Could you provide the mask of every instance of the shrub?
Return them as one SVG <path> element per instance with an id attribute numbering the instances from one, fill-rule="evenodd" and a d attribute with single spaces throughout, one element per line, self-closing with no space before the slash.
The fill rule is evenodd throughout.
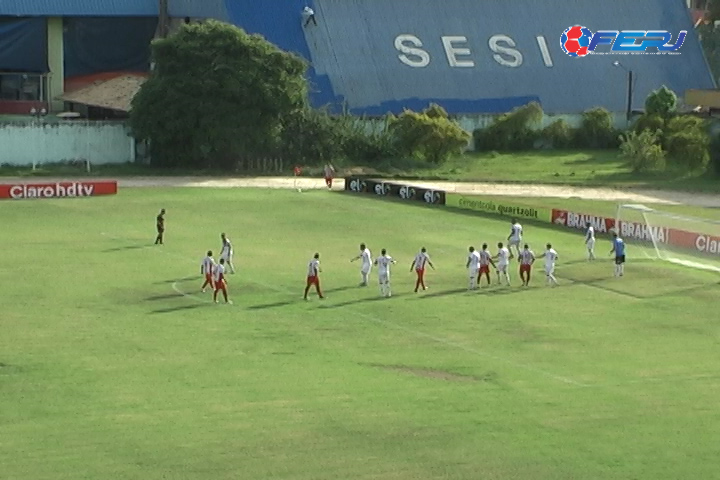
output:
<path id="1" fill-rule="evenodd" d="M 280 151 L 284 157 L 289 158 L 307 165 L 314 165 L 336 160 L 344 154 L 343 147 L 345 134 L 340 123 L 324 111 L 307 108 L 284 116 L 280 140 Z"/>
<path id="2" fill-rule="evenodd" d="M 631 131 L 620 137 L 622 138 L 620 147 L 621 153 L 621 157 L 628 162 L 634 172 L 660 171 L 665 168 L 665 154 L 660 143 L 660 131 L 653 132 L 648 130 L 645 130 L 639 133 Z"/>
<path id="3" fill-rule="evenodd" d="M 710 164 L 713 170 L 709 173 L 714 173 L 715 175 L 720 176 L 720 134 L 713 136 L 710 146 L 709 152 L 710 160 Z"/>
<path id="4" fill-rule="evenodd" d="M 675 164 L 686 167 L 690 170 L 700 170 L 706 168 L 710 160 L 709 151 L 709 138 L 704 134 L 700 135 L 693 132 L 681 132 L 668 136 L 665 141 L 667 153 Z"/>
<path id="5" fill-rule="evenodd" d="M 606 109 L 598 107 L 583 112 L 581 126 L 576 132 L 576 142 L 579 147 L 590 148 L 617 148 L 619 141 L 619 132 L 614 126 L 614 122 L 612 114 Z"/>
<path id="6" fill-rule="evenodd" d="M 638 117 L 633 127 L 633 130 L 638 133 L 643 131 L 648 130 L 652 132 L 660 131 L 664 131 L 665 127 L 665 119 L 661 115 L 655 114 L 650 114 L 646 113 Z"/>
<path id="7" fill-rule="evenodd" d="M 532 102 L 527 105 L 517 108 L 510 112 L 501 116 L 492 124 L 484 129 L 478 129 L 473 132 L 475 143 L 475 149 L 479 151 L 493 150 L 502 151 L 509 151 L 526 150 L 532 148 L 535 141 L 539 136 L 536 130 L 543 118 L 543 112 L 541 106 L 536 102 Z"/>
<path id="8" fill-rule="evenodd" d="M 558 119 L 543 129 L 541 135 L 543 140 L 547 141 L 550 145 L 551 148 L 562 149 L 570 147 L 572 144 L 574 136 L 574 131 L 564 119 Z"/>
<path id="9" fill-rule="evenodd" d="M 706 129 L 706 123 L 702 118 L 686 115 L 674 117 L 667 122 L 664 139 L 664 147 L 670 159 L 676 164 L 692 170 L 698 170 L 706 168 L 710 160 L 709 150 L 710 146 L 710 139 Z"/>
<path id="10" fill-rule="evenodd" d="M 450 119 L 444 109 L 436 105 L 432 105 L 421 113 L 406 111 L 397 117 L 390 117 L 389 122 L 389 131 L 395 139 L 395 144 L 399 153 L 416 159 L 437 164 L 444 162 L 451 155 L 460 153 L 467 147 L 470 137 L 457 123 Z"/>
<path id="11" fill-rule="evenodd" d="M 674 92 L 663 85 L 662 87 L 650 93 L 647 97 L 645 103 L 645 113 L 651 115 L 659 115 L 662 117 L 667 117 L 676 111 L 677 103 L 677 97 Z"/>

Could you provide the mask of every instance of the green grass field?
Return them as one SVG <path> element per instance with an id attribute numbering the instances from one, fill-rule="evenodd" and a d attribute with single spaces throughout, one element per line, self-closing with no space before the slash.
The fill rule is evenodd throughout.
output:
<path id="1" fill-rule="evenodd" d="M 115 197 L 7 202 L 0 204 L 0 280 L 3 287 L 0 318 L 0 478 L 7 479 L 395 479 L 717 479 L 720 432 L 718 350 L 720 338 L 716 309 L 719 275 L 634 259 L 631 248 L 625 278 L 613 279 L 606 241 L 599 242 L 600 261 L 587 264 L 579 233 L 527 224 L 526 239 L 538 250 L 551 240 L 561 256 L 557 271 L 562 286 L 547 289 L 538 275 L 530 289 L 498 287 L 467 293 L 465 264 L 467 246 L 499 241 L 508 233 L 508 221 L 337 193 L 188 188 L 123 190 Z M 229 278 L 234 305 L 215 305 L 200 290 L 199 264 L 207 248 L 217 250 L 221 230 L 233 240 L 239 273 Z M 383 246 L 399 261 L 393 272 L 393 299 L 380 299 L 377 287 L 359 288 L 359 265 L 348 263 L 362 240 L 377 254 Z M 307 262 L 315 250 L 321 253 L 326 300 L 301 301 Z M 428 272 L 429 291 L 414 295 L 409 265 L 418 247 L 426 245 L 438 270 Z M 166 245 L 154 247 L 154 217 L 161 206 L 168 210 Z"/>

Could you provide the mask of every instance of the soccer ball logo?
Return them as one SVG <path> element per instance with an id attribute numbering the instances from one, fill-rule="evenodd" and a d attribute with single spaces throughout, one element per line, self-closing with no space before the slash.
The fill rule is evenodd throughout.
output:
<path id="1" fill-rule="evenodd" d="M 593 34 L 587 27 L 576 25 L 565 30 L 560 37 L 560 44 L 563 51 L 568 55 L 572 57 L 583 57 L 589 54 L 588 47 L 592 38 Z"/>

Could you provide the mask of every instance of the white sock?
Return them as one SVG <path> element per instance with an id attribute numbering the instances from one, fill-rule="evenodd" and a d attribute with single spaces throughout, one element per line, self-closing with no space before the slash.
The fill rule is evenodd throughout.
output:
<path id="1" fill-rule="evenodd" d="M 380 292 L 381 296 L 384 296 L 385 294 L 385 284 L 381 283 L 380 286 Z"/>
<path id="2" fill-rule="evenodd" d="M 593 250 L 589 250 L 589 260 L 594 260 L 595 258 L 595 256 Z"/>
<path id="3" fill-rule="evenodd" d="M 368 273 L 362 272 L 362 282 L 365 284 L 367 284 L 368 280 Z"/>
<path id="4" fill-rule="evenodd" d="M 507 284 L 509 287 L 511 283 L 510 278 L 509 272 L 505 271 L 507 272 L 504 272 L 504 275 L 506 279 L 507 283 Z"/>
<path id="5" fill-rule="evenodd" d="M 619 276 L 620 270 L 618 265 L 615 265 L 614 277 L 615 276 Z"/>
<path id="6" fill-rule="evenodd" d="M 473 276 L 470 278 L 469 285 L 469 289 L 474 289 L 476 286 L 477 280 L 475 276 Z"/>
<path id="7" fill-rule="evenodd" d="M 386 283 L 385 286 L 386 293 L 384 294 L 388 297 L 392 296 L 391 295 L 391 288 L 389 283 Z"/>
<path id="8" fill-rule="evenodd" d="M 624 275 L 624 264 L 621 264 L 620 267 L 620 275 Z"/>
<path id="9" fill-rule="evenodd" d="M 549 280 L 556 285 L 558 285 L 557 279 L 555 278 L 553 274 L 549 274 L 548 277 Z"/>

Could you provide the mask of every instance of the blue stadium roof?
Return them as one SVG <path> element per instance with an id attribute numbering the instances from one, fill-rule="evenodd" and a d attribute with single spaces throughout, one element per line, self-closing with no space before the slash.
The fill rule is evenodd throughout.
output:
<path id="1" fill-rule="evenodd" d="M 634 71 L 634 108 L 642 106 L 648 93 L 664 84 L 682 96 L 687 89 L 713 89 L 714 83 L 684 0 L 544 0 L 540 1 L 472 0 L 311 0 L 318 24 L 303 28 L 301 10 L 307 0 L 226 0 L 230 21 L 252 33 L 260 33 L 283 49 L 297 52 L 310 61 L 310 79 L 313 87 L 312 98 L 315 105 L 329 105 L 337 111 L 349 108 L 352 113 L 371 115 L 422 109 L 432 102 L 440 104 L 451 113 L 501 113 L 536 99 L 547 113 L 578 113 L 595 106 L 602 106 L 614 112 L 624 112 L 626 97 L 626 72 L 612 65 L 617 59 L 625 69 Z M 560 43 L 562 31 L 578 23 L 592 30 L 668 30 L 676 40 L 680 30 L 689 32 L 678 55 L 589 55 L 583 58 L 572 58 L 563 52 Z"/>
<path id="2" fill-rule="evenodd" d="M 158 16 L 158 0 L 0 0 L 0 16 L 27 16 L 31 17 L 44 16 L 95 16 L 99 17 L 114 16 L 136 17 L 141 16 Z M 211 18 L 225 20 L 227 16 L 225 5 L 225 0 L 168 0 L 170 15 L 176 17 Z"/>

